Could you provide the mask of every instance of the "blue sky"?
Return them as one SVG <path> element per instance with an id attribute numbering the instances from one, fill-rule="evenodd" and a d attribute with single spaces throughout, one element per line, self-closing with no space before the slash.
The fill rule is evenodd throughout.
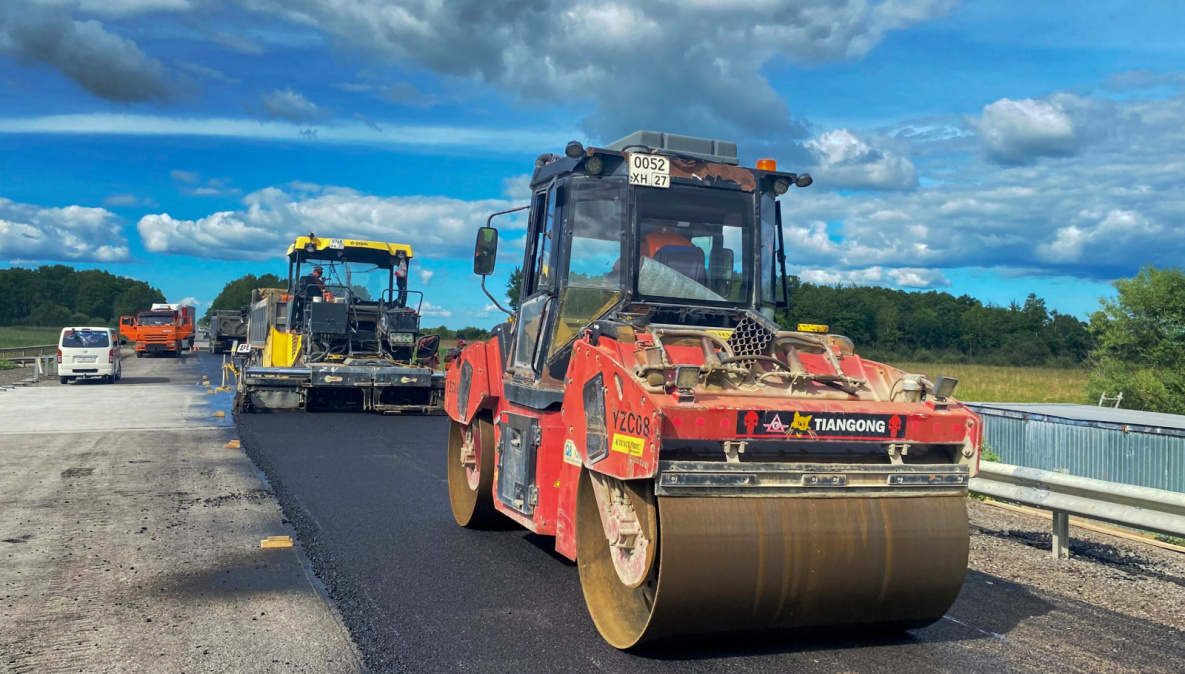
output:
<path id="1" fill-rule="evenodd" d="M 208 303 L 227 281 L 245 273 L 285 272 L 281 253 L 293 236 L 305 233 L 391 240 L 415 246 L 413 285 L 427 293 L 426 323 L 490 325 L 497 319 L 467 266 L 473 232 L 490 212 L 523 203 L 525 178 L 537 153 L 559 151 L 565 141 L 604 142 L 641 128 L 736 140 L 744 162 L 775 156 L 783 168 L 811 171 L 816 185 L 790 194 L 784 206 L 791 269 L 808 281 L 944 290 L 1004 305 L 1034 291 L 1060 311 L 1086 316 L 1115 279 L 1148 264 L 1181 264 L 1185 200 L 1179 177 L 1185 156 L 1184 7 L 1171 3 L 756 0 L 743 5 L 695 0 L 502 3 L 354 0 L 9 0 L 0 4 L 0 266 L 63 262 L 141 278 L 163 289 L 169 299 Z M 522 220 L 507 222 L 501 277 L 513 266 Z"/>

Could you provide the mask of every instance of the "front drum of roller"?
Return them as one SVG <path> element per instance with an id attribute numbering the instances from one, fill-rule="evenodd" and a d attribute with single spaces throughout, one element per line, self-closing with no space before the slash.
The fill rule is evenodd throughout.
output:
<path id="1" fill-rule="evenodd" d="M 940 619 L 953 603 L 963 585 L 968 557 L 969 533 L 965 499 L 960 496 L 885 497 L 658 497 L 657 502 L 659 541 L 655 565 L 648 580 L 635 589 L 624 586 L 614 569 L 592 491 L 583 475 L 577 498 L 577 552 L 582 588 L 597 629 L 612 646 L 625 649 L 656 638 L 696 633 L 850 626 L 918 628 Z"/>

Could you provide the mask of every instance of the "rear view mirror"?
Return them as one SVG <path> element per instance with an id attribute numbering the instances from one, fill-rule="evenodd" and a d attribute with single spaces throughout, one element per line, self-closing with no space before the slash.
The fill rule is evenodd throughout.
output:
<path id="1" fill-rule="evenodd" d="M 495 266 L 498 242 L 498 229 L 490 227 L 483 227 L 478 230 L 474 258 L 474 274 L 485 276 L 492 274 Z"/>
<path id="2" fill-rule="evenodd" d="M 419 338 L 416 348 L 416 358 L 419 360 L 426 360 L 431 358 L 437 354 L 439 350 L 440 340 L 439 335 L 426 335 Z"/>

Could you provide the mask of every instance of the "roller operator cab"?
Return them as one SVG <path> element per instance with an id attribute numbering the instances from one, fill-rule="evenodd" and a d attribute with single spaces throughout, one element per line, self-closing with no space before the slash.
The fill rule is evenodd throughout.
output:
<path id="1" fill-rule="evenodd" d="M 964 496 L 978 460 L 980 421 L 952 396 L 955 380 L 932 381 L 856 356 L 851 341 L 820 326 L 779 327 L 774 314 L 787 300 L 780 206 L 791 208 L 811 176 L 778 170 L 771 159 L 740 167 L 733 143 L 641 131 L 601 149 L 570 142 L 563 155 L 540 155 L 533 176 L 519 308 L 489 341 L 468 346 L 447 375 L 445 406 L 452 422 L 447 451 L 450 502 L 458 524 L 477 528 L 506 517 L 539 534 L 555 536 L 557 552 L 576 561 L 588 608 L 601 635 L 617 648 L 686 633 L 862 625 L 898 629 L 927 625 L 941 617 L 960 591 L 966 567 L 969 535 Z M 493 272 L 499 238 L 490 218 L 475 247 L 475 273 Z"/>
<path id="2" fill-rule="evenodd" d="M 420 336 L 420 309 L 423 294 L 407 288 L 407 276 L 413 253 L 409 245 L 349 239 L 323 238 L 311 234 L 297 238 L 288 249 L 289 269 L 287 288 L 255 290 L 247 312 L 245 334 L 235 355 L 244 363 L 237 381 L 236 410 L 243 411 L 320 408 L 401 413 L 442 413 L 444 374 L 435 370 L 439 340 L 435 335 Z"/>

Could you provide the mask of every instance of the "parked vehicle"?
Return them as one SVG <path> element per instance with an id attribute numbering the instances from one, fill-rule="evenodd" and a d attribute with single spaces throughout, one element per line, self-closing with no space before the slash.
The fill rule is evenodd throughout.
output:
<path id="1" fill-rule="evenodd" d="M 100 378 L 105 383 L 113 383 L 122 377 L 121 354 L 119 335 L 115 329 L 104 327 L 66 327 L 62 331 L 57 352 L 57 361 L 61 385 L 77 379 Z"/>
<path id="2" fill-rule="evenodd" d="M 175 357 L 184 351 L 192 348 L 195 339 L 194 320 L 194 309 L 186 304 L 152 304 L 151 309 L 138 312 L 135 316 L 122 316 L 120 320 L 120 334 L 126 339 L 135 343 L 136 356 L 141 358 L 145 354 L 162 354 Z"/>
<path id="3" fill-rule="evenodd" d="M 247 335 L 247 323 L 241 311 L 216 311 L 210 319 L 209 340 L 209 352 L 215 354 L 230 351 L 235 342 L 245 342 Z"/>

